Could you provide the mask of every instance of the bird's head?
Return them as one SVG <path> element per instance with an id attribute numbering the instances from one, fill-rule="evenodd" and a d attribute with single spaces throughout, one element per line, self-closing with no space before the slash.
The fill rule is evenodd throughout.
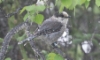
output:
<path id="1" fill-rule="evenodd" d="M 60 13 L 55 13 L 54 17 L 55 16 L 59 21 L 63 21 L 61 22 L 67 24 L 68 20 L 71 16 L 69 16 L 67 12 L 63 11 Z"/>
<path id="2" fill-rule="evenodd" d="M 55 16 L 58 18 L 70 18 L 72 16 L 69 16 L 67 12 L 63 11 L 61 13 L 57 13 L 59 12 L 55 13 Z"/>

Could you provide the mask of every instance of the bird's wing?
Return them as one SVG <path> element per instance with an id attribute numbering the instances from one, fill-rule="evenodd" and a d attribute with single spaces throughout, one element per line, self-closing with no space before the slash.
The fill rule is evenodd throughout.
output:
<path id="1" fill-rule="evenodd" d="M 49 19 L 48 19 L 43 22 L 43 23 L 39 28 L 39 32 L 36 34 L 41 34 L 39 35 L 44 34 L 42 35 L 49 34 L 55 32 L 61 31 L 60 30 L 62 26 L 63 26 L 61 22 L 59 22 L 56 20 L 52 20 L 52 21 Z"/>

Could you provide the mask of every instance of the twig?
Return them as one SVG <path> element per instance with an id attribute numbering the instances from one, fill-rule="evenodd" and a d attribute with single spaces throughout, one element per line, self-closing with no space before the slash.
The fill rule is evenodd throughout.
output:
<path id="1" fill-rule="evenodd" d="M 7 14 L 8 15 L 4 16 L 8 18 L 18 13 L 22 8 L 23 7 L 18 7 L 20 8 L 17 8 L 15 12 Z"/>
<path id="2" fill-rule="evenodd" d="M 32 41 L 32 38 L 28 40 L 32 49 L 34 52 L 37 58 L 37 60 L 38 60 L 39 56 L 42 60 L 46 60 L 45 59 L 41 54 L 40 52 L 36 47 L 33 40 Z M 32 35 L 29 30 L 30 28 L 30 26 L 28 26 L 25 28 L 25 32 L 27 36 L 28 37 L 32 36 Z M 33 35 L 33 39 L 35 38 Z"/>
<path id="3" fill-rule="evenodd" d="M 98 27 L 96 26 L 93 33 L 92 34 L 90 41 L 94 40 L 93 39 L 95 34 Z"/>

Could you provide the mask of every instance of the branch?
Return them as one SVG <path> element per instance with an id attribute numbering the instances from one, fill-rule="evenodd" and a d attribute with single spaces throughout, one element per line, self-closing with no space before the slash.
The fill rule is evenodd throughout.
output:
<path id="1" fill-rule="evenodd" d="M 37 60 L 39 56 L 42 60 L 45 60 L 44 56 L 42 55 L 41 54 L 40 51 L 36 48 L 36 46 L 35 46 L 34 41 L 32 40 L 32 38 L 26 41 L 29 41 L 30 45 L 35 54 L 35 55 L 37 57 Z M 30 29 L 30 26 L 29 26 L 25 28 L 25 32 L 28 38 L 29 37 L 33 35 L 30 32 L 29 29 Z M 23 42 L 24 40 L 22 41 Z M 34 37 L 34 36 L 33 36 Z M 33 38 L 34 39 L 34 38 Z"/>
<path id="2" fill-rule="evenodd" d="M 0 52 L 0 60 L 4 60 L 5 55 L 7 51 L 8 47 L 12 37 L 18 32 L 23 29 L 27 26 L 28 26 L 29 22 L 25 21 L 27 22 L 24 22 L 18 25 L 14 28 L 8 32 L 4 38 Z"/>
<path id="3" fill-rule="evenodd" d="M 17 8 L 15 12 L 7 14 L 8 15 L 4 16 L 8 18 L 18 13 L 22 8 L 23 7 L 18 7 L 20 8 Z"/>

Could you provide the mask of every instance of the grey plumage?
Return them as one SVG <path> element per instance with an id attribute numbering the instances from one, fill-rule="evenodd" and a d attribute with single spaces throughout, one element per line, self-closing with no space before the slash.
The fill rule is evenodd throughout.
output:
<path id="1" fill-rule="evenodd" d="M 66 28 L 66 26 L 68 22 L 69 14 L 68 16 L 67 12 L 63 11 L 62 13 L 55 15 L 54 15 L 51 17 L 45 20 L 41 25 L 37 31 L 37 32 L 34 33 L 34 36 L 32 36 L 26 39 L 26 40 L 30 40 L 35 37 L 38 37 L 39 38 L 47 44 L 49 45 L 57 41 L 58 38 L 62 35 Z"/>

